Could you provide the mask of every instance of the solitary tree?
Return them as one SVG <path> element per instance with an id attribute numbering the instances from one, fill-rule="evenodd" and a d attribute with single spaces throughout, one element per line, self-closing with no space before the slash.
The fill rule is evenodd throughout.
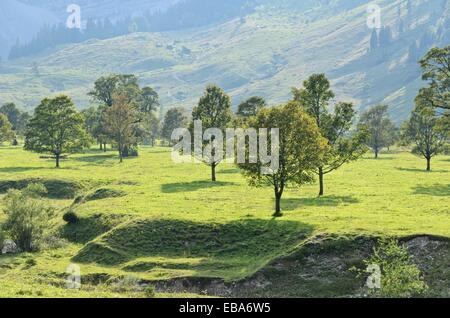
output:
<path id="1" fill-rule="evenodd" d="M 324 74 L 314 74 L 309 79 L 304 82 L 304 87 L 300 89 L 293 88 L 294 99 L 313 117 L 323 136 L 327 138 L 329 147 L 322 165 L 318 167 L 317 172 L 319 179 L 319 196 L 324 195 L 324 175 L 331 173 L 346 163 L 356 160 L 362 156 L 366 151 L 366 147 L 364 144 L 365 136 L 362 132 L 350 133 L 356 113 L 351 103 L 338 103 L 334 108 L 334 113 L 329 111 L 329 101 L 334 97 L 334 93 L 330 90 L 330 83 Z"/>
<path id="2" fill-rule="evenodd" d="M 244 176 L 249 180 L 250 185 L 255 186 L 259 186 L 268 185 L 273 186 L 275 195 L 275 217 L 281 216 L 281 198 L 287 186 L 299 186 L 314 181 L 314 175 L 317 168 L 323 165 L 324 157 L 328 149 L 327 140 L 321 136 L 320 131 L 315 122 L 296 102 L 290 102 L 289 104 L 273 108 L 262 109 L 250 122 L 251 127 L 258 128 L 279 128 L 279 169 L 272 174 L 263 174 L 263 164 L 259 153 L 257 164 L 248 162 L 239 166 L 243 171 Z M 269 149 L 272 148 L 271 140 L 271 136 L 269 133 Z"/>
<path id="3" fill-rule="evenodd" d="M 381 150 L 389 145 L 390 141 L 389 135 L 393 125 L 388 115 L 388 105 L 379 105 L 371 108 L 362 114 L 360 120 L 359 127 L 364 130 L 368 133 L 366 141 L 368 146 L 373 150 L 375 154 L 375 158 L 377 159 Z"/>
<path id="4" fill-rule="evenodd" d="M 162 130 L 162 137 L 170 142 L 171 142 L 171 139 L 173 131 L 178 128 L 186 128 L 188 125 L 188 115 L 183 108 L 173 108 L 168 110 L 164 118 Z"/>
<path id="5" fill-rule="evenodd" d="M 208 85 L 204 94 L 200 99 L 198 105 L 192 110 L 192 118 L 194 121 L 198 120 L 202 122 L 202 135 L 206 129 L 213 128 L 221 129 L 223 133 L 232 120 L 231 103 L 231 99 L 222 89 L 214 85 Z M 215 159 L 216 155 L 214 147 L 211 153 L 212 157 L 208 159 L 204 159 L 205 163 L 211 167 L 212 182 L 216 182 L 216 167 L 220 164 L 220 160 Z M 212 139 L 203 143 L 203 148 L 214 143 L 213 137 Z"/>
<path id="6" fill-rule="evenodd" d="M 62 95 L 54 98 L 45 98 L 35 110 L 34 116 L 29 122 L 25 136 L 25 149 L 39 153 L 50 153 L 54 155 L 56 160 L 56 167 L 59 168 L 61 155 L 65 153 L 73 153 L 89 145 L 90 139 L 84 127 L 83 117 L 76 109 L 71 99 L 66 96 Z"/>
<path id="7" fill-rule="evenodd" d="M 429 88 L 432 93 L 433 101 L 433 107 L 439 108 L 445 110 L 450 110 L 450 46 L 442 48 L 434 48 L 430 50 L 420 62 L 423 72 L 423 79 L 430 82 Z M 450 115 L 450 112 L 446 113 Z"/>
<path id="8" fill-rule="evenodd" d="M 118 149 L 120 162 L 123 163 L 123 155 L 125 147 L 136 142 L 135 128 L 136 120 L 136 110 L 134 106 L 130 104 L 130 102 L 126 94 L 118 94 L 113 97 L 113 103 L 111 107 L 107 109 L 105 114 L 107 131 L 116 144 Z"/>
<path id="9" fill-rule="evenodd" d="M 257 96 L 253 96 L 239 104 L 238 109 L 236 114 L 239 116 L 243 117 L 247 117 L 256 116 L 257 112 L 263 108 L 267 106 L 267 104 L 264 98 Z"/>
<path id="10" fill-rule="evenodd" d="M 12 130 L 12 126 L 9 121 L 6 115 L 0 113 L 0 144 L 7 141 L 11 141 L 14 137 L 15 136 L 13 131 Z"/>
<path id="11" fill-rule="evenodd" d="M 403 128 L 402 135 L 405 140 L 414 144 L 413 153 L 425 158 L 427 162 L 427 171 L 431 171 L 431 161 L 433 157 L 437 155 L 442 151 L 449 136 L 448 127 L 440 123 L 443 121 L 436 116 L 436 111 L 432 103 L 434 97 L 427 95 L 428 90 L 422 90 L 416 98 L 416 106 L 412 113 L 410 118 Z"/>

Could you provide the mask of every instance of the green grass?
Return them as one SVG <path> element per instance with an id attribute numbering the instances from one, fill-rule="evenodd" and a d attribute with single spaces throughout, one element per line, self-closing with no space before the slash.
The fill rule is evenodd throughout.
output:
<path id="1" fill-rule="evenodd" d="M 274 207 L 273 190 L 269 188 L 250 188 L 234 165 L 220 165 L 218 171 L 218 184 L 211 184 L 208 166 L 171 163 L 169 148 L 142 148 L 139 158 L 130 158 L 120 165 L 115 153 L 92 151 L 75 155 L 62 162 L 62 169 L 55 169 L 52 161 L 14 147 L 1 147 L 0 152 L 0 184 L 20 184 L 32 180 L 40 180 L 52 185 L 63 180 L 80 186 L 69 196 L 50 196 L 49 203 L 61 209 L 54 229 L 69 241 L 63 247 L 34 254 L 11 257 L 0 256 L 1 296 L 118 297 L 106 284 L 91 283 L 79 293 L 65 290 L 62 284 L 67 266 L 73 262 L 81 265 L 83 278 L 95 278 L 102 274 L 107 278 L 133 276 L 143 280 L 157 281 L 181 277 L 211 277 L 234 281 L 248 277 L 270 264 L 273 260 L 299 250 L 308 239 L 319 236 L 354 237 L 406 236 L 424 234 L 450 238 L 450 157 L 440 156 L 432 162 L 433 172 L 425 172 L 425 161 L 406 152 L 384 153 L 378 161 L 368 155 L 359 161 L 346 166 L 325 178 L 326 196 L 317 199 L 318 188 L 316 184 L 286 191 L 282 204 L 284 216 L 276 220 L 271 217 Z M 61 215 L 68 209 L 72 209 L 81 219 L 77 225 L 65 225 Z M 24 270 L 26 260 L 30 256 L 36 260 L 36 265 Z M 350 277 L 346 275 L 335 288 L 349 283 Z M 302 294 L 307 296 L 315 293 L 311 290 Z M 268 290 L 264 295 L 275 295 Z M 323 295 L 336 295 L 331 291 Z M 137 296 L 133 293 L 120 296 Z M 319 286 L 310 282 L 311 288 Z"/>

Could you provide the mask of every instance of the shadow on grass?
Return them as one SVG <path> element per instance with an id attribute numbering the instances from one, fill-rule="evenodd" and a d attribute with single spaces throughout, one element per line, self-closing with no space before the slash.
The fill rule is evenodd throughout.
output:
<path id="1" fill-rule="evenodd" d="M 282 209 L 286 211 L 290 211 L 294 210 L 303 206 L 308 207 L 335 207 L 341 205 L 355 204 L 360 202 L 359 200 L 351 196 L 323 196 L 325 197 L 308 198 L 290 199 L 286 199 L 282 200 Z"/>
<path id="2" fill-rule="evenodd" d="M 414 188 L 414 194 L 420 195 L 439 196 L 449 196 L 450 198 L 450 184 L 446 185 L 438 184 L 434 184 L 436 185 L 428 186 L 418 186 Z"/>
<path id="3" fill-rule="evenodd" d="M 74 158 L 73 160 L 80 162 L 90 163 L 97 164 L 101 164 L 105 163 L 105 162 L 118 157 L 114 152 L 114 154 L 112 153 L 107 154 L 101 153 L 103 154 L 99 154 L 95 155 L 96 154 L 91 155 Z"/>
<path id="4" fill-rule="evenodd" d="M 94 241 L 86 245 L 72 260 L 82 263 L 95 263 L 109 265 L 123 264 L 144 257 L 195 258 L 206 258 L 210 260 L 226 260 L 230 263 L 246 264 L 253 263 L 282 254 L 295 246 L 302 240 L 308 237 L 313 232 L 313 226 L 296 221 L 270 220 L 255 219 L 235 221 L 223 224 L 211 223 L 201 223 L 179 220 L 160 220 L 144 219 L 146 220 L 135 221 L 111 230 L 98 241 Z"/>
<path id="5" fill-rule="evenodd" d="M 219 175 L 222 174 L 239 174 L 240 172 L 241 171 L 237 168 L 233 168 L 235 169 L 228 169 L 219 171 Z"/>
<path id="6" fill-rule="evenodd" d="M 427 171 L 426 168 L 422 169 L 414 168 L 408 168 L 396 167 L 397 170 L 407 172 L 411 172 L 428 173 L 441 173 L 450 172 L 447 170 L 435 170 Z"/>
<path id="7" fill-rule="evenodd" d="M 197 191 L 203 189 L 214 188 L 228 186 L 236 185 L 236 183 L 230 182 L 223 182 L 219 181 L 215 182 L 209 181 L 194 181 L 192 182 L 186 182 L 165 184 L 161 186 L 161 191 L 164 193 L 171 193 L 192 192 Z"/>
<path id="8" fill-rule="evenodd" d="M 38 170 L 42 170 L 51 169 L 50 167 L 2 167 L 0 170 L 1 173 L 18 173 L 32 171 Z"/>

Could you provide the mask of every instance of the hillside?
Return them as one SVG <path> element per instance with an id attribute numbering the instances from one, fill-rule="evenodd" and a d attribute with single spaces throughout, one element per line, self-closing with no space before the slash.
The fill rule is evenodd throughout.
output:
<path id="1" fill-rule="evenodd" d="M 318 5 L 307 1 L 300 4 L 291 0 L 280 2 L 266 1 L 246 17 L 177 32 L 151 33 L 136 33 L 105 40 L 90 40 L 81 44 L 67 45 L 48 50 L 38 56 L 13 61 L 0 67 L 0 102 L 12 101 L 30 110 L 45 96 L 62 92 L 72 95 L 80 108 L 89 105 L 88 92 L 97 77 L 110 73 L 133 73 L 139 76 L 142 83 L 152 85 L 158 91 L 164 108 L 182 106 L 189 109 L 194 106 L 207 83 L 217 83 L 232 95 L 234 104 L 252 95 L 263 95 L 273 104 L 282 102 L 290 98 L 290 88 L 299 84 L 313 72 L 324 72 L 331 78 L 338 100 L 354 101 L 362 110 L 374 103 L 384 102 L 389 103 L 394 120 L 400 121 L 406 118 L 412 106 L 413 99 L 422 84 L 417 60 L 431 46 L 448 44 L 448 22 L 450 17 L 449 4 L 444 0 L 422 0 L 412 1 L 412 9 L 407 9 L 405 0 L 393 1 L 382 0 L 374 2 L 382 5 L 382 26 L 391 28 L 392 40 L 375 51 L 369 53 L 371 31 L 367 26 L 367 1 L 337 1 L 326 5 L 326 1 Z M 400 33 L 400 22 L 404 27 Z M 32 67 L 35 62 L 38 69 Z"/>
<path id="2" fill-rule="evenodd" d="M 251 188 L 235 166 L 222 164 L 218 168 L 218 182 L 212 185 L 208 178 L 210 169 L 205 165 L 180 165 L 172 162 L 170 148 L 142 148 L 140 157 L 126 160 L 120 165 L 116 153 L 91 150 L 63 161 L 61 169 L 53 169 L 54 162 L 14 147 L 0 147 L 0 198 L 8 188 L 20 188 L 31 182 L 41 181 L 49 188 L 48 204 L 59 208 L 53 222 L 57 234 L 66 240 L 53 239 L 49 248 L 36 253 L 0 255 L 1 297 L 144 297 L 143 293 L 128 293 L 136 289 L 116 289 L 114 282 L 132 276 L 137 282 L 154 284 L 159 292 L 248 297 L 354 297 L 362 294 L 363 279 L 350 270 L 353 266 L 364 267 L 362 260 L 368 256 L 378 237 L 402 237 L 415 261 L 421 269 L 430 288 L 428 296 L 449 297 L 449 270 L 450 230 L 448 226 L 449 186 L 449 156 L 439 156 L 433 160 L 433 171 L 427 174 L 424 161 L 406 152 L 395 151 L 382 154 L 377 161 L 369 154 L 357 162 L 347 165 L 326 178 L 326 196 L 317 199 L 317 184 L 287 190 L 282 202 L 284 217 L 276 219 L 271 218 L 273 210 L 272 188 Z M 83 288 L 79 291 L 65 289 L 66 269 L 72 262 L 81 266 Z M 61 216 L 70 209 L 80 218 L 75 224 L 66 224 Z M 5 214 L 0 213 L 0 224 Z"/>

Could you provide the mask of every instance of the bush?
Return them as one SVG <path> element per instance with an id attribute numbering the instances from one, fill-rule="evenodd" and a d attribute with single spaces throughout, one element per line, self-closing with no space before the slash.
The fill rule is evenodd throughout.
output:
<path id="1" fill-rule="evenodd" d="M 54 210 L 46 204 L 42 197 L 47 192 L 45 187 L 41 184 L 31 184 L 22 190 L 11 189 L 3 199 L 4 207 L 4 212 L 6 215 L 6 219 L 2 227 L 3 229 L 22 251 L 29 252 L 39 247 L 40 241 L 51 228 L 51 220 L 54 215 Z"/>
<path id="2" fill-rule="evenodd" d="M 369 267 L 380 269 L 380 288 L 375 288 L 369 289 L 369 296 L 373 297 L 388 298 L 408 298 L 420 296 L 424 294 L 428 288 L 422 277 L 419 269 L 412 261 L 410 256 L 406 248 L 398 244 L 397 240 L 391 239 L 384 239 L 379 241 L 379 246 L 375 248 L 372 256 L 363 262 Z"/>
<path id="3" fill-rule="evenodd" d="M 154 298 L 156 295 L 156 290 L 154 286 L 149 284 L 147 285 L 146 285 L 144 289 L 144 293 L 147 298 Z"/>
<path id="4" fill-rule="evenodd" d="M 132 292 L 138 292 L 142 291 L 142 288 L 140 284 L 140 280 L 134 277 L 130 276 L 125 277 L 113 280 L 111 284 L 113 292 L 123 293 Z"/>
<path id="5" fill-rule="evenodd" d="M 63 216 L 63 220 L 69 224 L 75 224 L 79 222 L 79 219 L 76 213 L 72 211 L 67 211 Z"/>

